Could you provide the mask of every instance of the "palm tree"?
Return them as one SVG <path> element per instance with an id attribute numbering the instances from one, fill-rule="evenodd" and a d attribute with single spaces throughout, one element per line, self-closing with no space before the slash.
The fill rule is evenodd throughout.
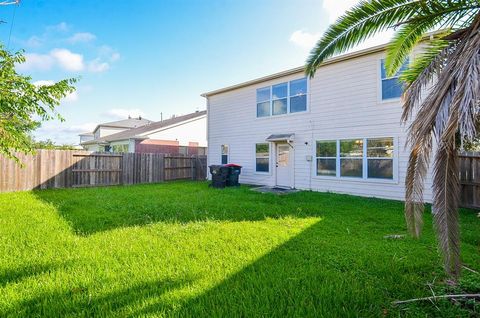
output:
<path id="1" fill-rule="evenodd" d="M 460 275 L 460 246 L 458 212 L 459 198 L 459 188 L 456 140 L 473 141 L 477 133 L 476 126 L 480 112 L 480 0 L 365 0 L 359 2 L 330 26 L 311 52 L 306 65 L 306 72 L 311 78 L 325 59 L 353 48 L 366 39 L 390 28 L 395 29 L 395 35 L 387 47 L 385 60 L 387 75 L 392 76 L 397 72 L 417 44 L 424 41 L 426 46 L 402 74 L 400 78 L 404 82 L 405 90 L 402 98 L 403 108 L 402 123 L 414 118 L 408 129 L 407 145 L 411 148 L 406 179 L 405 215 L 408 227 L 414 237 L 420 237 L 422 225 L 424 182 L 434 148 L 433 177 L 433 201 L 432 210 L 435 228 L 446 271 L 454 281 Z M 439 30 L 431 36 L 426 37 L 429 31 Z"/>

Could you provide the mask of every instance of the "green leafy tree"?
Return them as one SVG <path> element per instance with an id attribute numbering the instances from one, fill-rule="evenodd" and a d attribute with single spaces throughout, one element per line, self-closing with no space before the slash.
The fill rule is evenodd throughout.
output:
<path id="1" fill-rule="evenodd" d="M 477 133 L 476 124 L 480 111 L 480 0 L 372 0 L 359 2 L 329 27 L 309 56 L 305 72 L 312 77 L 325 59 L 348 50 L 370 37 L 390 28 L 395 30 L 395 34 L 386 51 L 386 69 L 389 76 L 395 74 L 419 42 L 424 41 L 426 45 L 400 77 L 405 84 L 405 91 L 402 97 L 404 123 L 413 118 L 408 130 L 408 143 L 411 149 L 406 180 L 406 201 L 405 214 L 409 229 L 416 238 L 421 234 L 424 207 L 423 200 L 424 183 L 433 149 L 433 144 L 437 144 L 433 165 L 433 203 L 432 210 L 439 246 L 443 255 L 445 271 L 455 280 L 460 273 L 460 247 L 458 214 L 459 198 L 459 188 L 456 137 L 466 143 L 474 142 Z M 426 37 L 427 33 L 434 30 L 440 30 L 433 35 Z"/>
<path id="2" fill-rule="evenodd" d="M 33 141 L 30 137 L 30 133 L 39 127 L 42 121 L 54 119 L 64 120 L 56 110 L 60 103 L 61 99 L 76 90 L 73 86 L 77 79 L 65 79 L 51 85 L 36 86 L 32 82 L 31 77 L 17 73 L 16 69 L 16 65 L 26 62 L 22 52 L 12 53 L 6 50 L 0 44 L 0 153 L 18 161 L 14 154 L 17 151 L 26 153 L 30 153 L 34 151 L 35 146 Z"/>

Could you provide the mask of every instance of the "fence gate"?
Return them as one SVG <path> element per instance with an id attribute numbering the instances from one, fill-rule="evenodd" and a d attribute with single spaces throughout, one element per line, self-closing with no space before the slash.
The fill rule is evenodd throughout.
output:
<path id="1" fill-rule="evenodd" d="M 119 154 L 88 154 L 74 153 L 73 155 L 74 163 L 72 167 L 72 187 L 106 186 L 113 185 L 118 185 L 122 184 L 123 159 L 123 155 Z"/>

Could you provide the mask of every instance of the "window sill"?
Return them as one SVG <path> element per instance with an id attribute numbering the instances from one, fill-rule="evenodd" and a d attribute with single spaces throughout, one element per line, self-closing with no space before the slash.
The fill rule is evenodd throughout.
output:
<path id="1" fill-rule="evenodd" d="M 382 99 L 380 96 L 379 102 L 380 104 L 384 104 L 395 103 L 401 102 L 401 97 L 396 98 Z"/>
<path id="2" fill-rule="evenodd" d="M 364 178 L 347 177 L 319 176 L 315 175 L 311 178 L 313 179 L 324 180 L 335 181 L 344 182 L 342 181 L 353 182 L 369 183 L 388 184 L 399 184 L 398 180 L 394 179 L 386 179 Z"/>
<path id="3" fill-rule="evenodd" d="M 255 117 L 255 120 L 263 120 L 275 118 L 282 118 L 295 116 L 304 115 L 310 113 L 310 112 L 307 108 L 307 110 L 299 112 L 290 113 L 277 115 L 273 115 L 261 117 Z"/>

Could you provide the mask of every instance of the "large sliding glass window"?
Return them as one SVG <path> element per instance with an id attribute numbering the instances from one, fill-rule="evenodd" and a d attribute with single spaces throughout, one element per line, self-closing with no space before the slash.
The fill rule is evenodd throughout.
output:
<path id="1" fill-rule="evenodd" d="M 336 168 L 337 146 L 337 141 L 333 140 L 334 141 L 317 141 L 316 146 L 317 173 L 317 175 L 328 176 L 336 176 Z"/>
<path id="2" fill-rule="evenodd" d="M 317 168 L 316 173 L 317 176 L 335 176 L 355 178 L 376 179 L 388 179 L 392 180 L 394 177 L 394 141 L 392 137 L 385 137 L 381 138 L 373 138 L 351 139 L 316 141 L 316 164 Z"/>
<path id="3" fill-rule="evenodd" d="M 259 143 L 255 145 L 255 150 L 256 168 L 256 172 L 269 172 L 269 160 L 270 148 L 268 143 Z"/>
<path id="4" fill-rule="evenodd" d="M 293 80 L 289 82 L 280 83 L 272 86 L 260 88 L 256 90 L 257 112 L 257 117 L 265 117 L 305 111 L 307 110 L 307 78 L 300 78 L 302 79 Z"/>

